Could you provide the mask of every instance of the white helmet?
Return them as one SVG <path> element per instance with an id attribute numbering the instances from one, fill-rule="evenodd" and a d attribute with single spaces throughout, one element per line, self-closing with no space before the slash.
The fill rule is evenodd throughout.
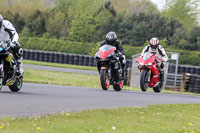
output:
<path id="1" fill-rule="evenodd" d="M 0 30 L 3 24 L 3 18 L 1 14 L 0 15 Z"/>
<path id="2" fill-rule="evenodd" d="M 159 43 L 159 42 L 158 38 L 154 37 L 150 40 L 150 45 L 152 49 L 156 49 L 158 47 Z"/>

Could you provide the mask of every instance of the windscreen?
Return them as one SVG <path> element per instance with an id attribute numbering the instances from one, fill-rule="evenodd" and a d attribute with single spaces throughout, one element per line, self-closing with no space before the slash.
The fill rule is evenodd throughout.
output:
<path id="1" fill-rule="evenodd" d="M 100 50 L 103 51 L 108 51 L 112 49 L 116 50 L 116 47 L 109 45 L 102 45 L 104 46 L 100 47 Z"/>
<path id="2" fill-rule="evenodd" d="M 147 60 L 153 55 L 151 53 L 146 52 L 143 56 L 144 61 L 145 60 Z"/>

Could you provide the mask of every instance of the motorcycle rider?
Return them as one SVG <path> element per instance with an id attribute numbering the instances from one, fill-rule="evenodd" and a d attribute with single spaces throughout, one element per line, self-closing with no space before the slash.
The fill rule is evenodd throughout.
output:
<path id="1" fill-rule="evenodd" d="M 124 74 L 127 70 L 126 65 L 126 61 L 125 52 L 120 42 L 120 41 L 117 40 L 117 36 L 115 32 L 111 31 L 106 35 L 106 40 L 104 40 L 100 43 L 100 47 L 102 47 L 104 45 L 111 45 L 116 47 L 116 52 L 122 55 L 120 58 L 119 57 L 122 67 L 122 72 L 123 70 L 122 75 L 123 73 L 122 77 L 125 78 L 126 78 Z"/>
<path id="2" fill-rule="evenodd" d="M 160 73 L 160 81 L 163 82 L 164 80 L 164 67 L 167 61 L 168 61 L 168 57 L 164 49 L 159 43 L 159 42 L 158 38 L 154 37 L 152 39 L 151 37 L 150 44 L 151 45 L 146 46 L 142 51 L 141 56 L 145 55 L 143 54 L 147 52 L 148 52 L 155 55 L 158 60 L 156 61 L 158 62 L 158 66 Z M 158 59 L 163 59 L 161 60 Z"/>
<path id="3" fill-rule="evenodd" d="M 9 44 L 13 52 L 13 54 L 15 57 L 19 65 L 19 70 L 17 70 L 17 77 L 22 77 L 24 72 L 23 65 L 23 61 L 22 63 L 23 57 L 22 58 L 23 51 L 23 50 L 24 49 L 20 48 L 20 44 L 18 42 L 19 36 L 14 27 L 11 23 L 10 21 L 6 20 L 5 21 L 0 13 L 0 41 L 7 41 Z"/>

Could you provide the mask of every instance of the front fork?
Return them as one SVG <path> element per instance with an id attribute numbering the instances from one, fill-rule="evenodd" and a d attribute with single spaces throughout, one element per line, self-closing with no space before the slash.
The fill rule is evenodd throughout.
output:
<path id="1" fill-rule="evenodd" d="M 140 66 L 139 65 L 140 72 L 145 71 L 147 71 L 148 75 L 147 74 L 148 78 L 147 80 L 150 84 L 151 78 L 151 73 L 152 73 L 151 69 L 148 68 L 143 66 L 144 67 Z"/>

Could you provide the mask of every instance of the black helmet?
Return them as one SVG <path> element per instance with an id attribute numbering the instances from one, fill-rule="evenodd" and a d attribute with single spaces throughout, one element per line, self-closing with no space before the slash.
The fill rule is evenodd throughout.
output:
<path id="1" fill-rule="evenodd" d="M 106 35 L 106 40 L 109 42 L 115 42 L 117 38 L 117 36 L 115 32 L 112 31 L 110 32 Z"/>
<path id="2" fill-rule="evenodd" d="M 3 24 L 3 18 L 1 14 L 0 15 L 0 30 Z"/>

